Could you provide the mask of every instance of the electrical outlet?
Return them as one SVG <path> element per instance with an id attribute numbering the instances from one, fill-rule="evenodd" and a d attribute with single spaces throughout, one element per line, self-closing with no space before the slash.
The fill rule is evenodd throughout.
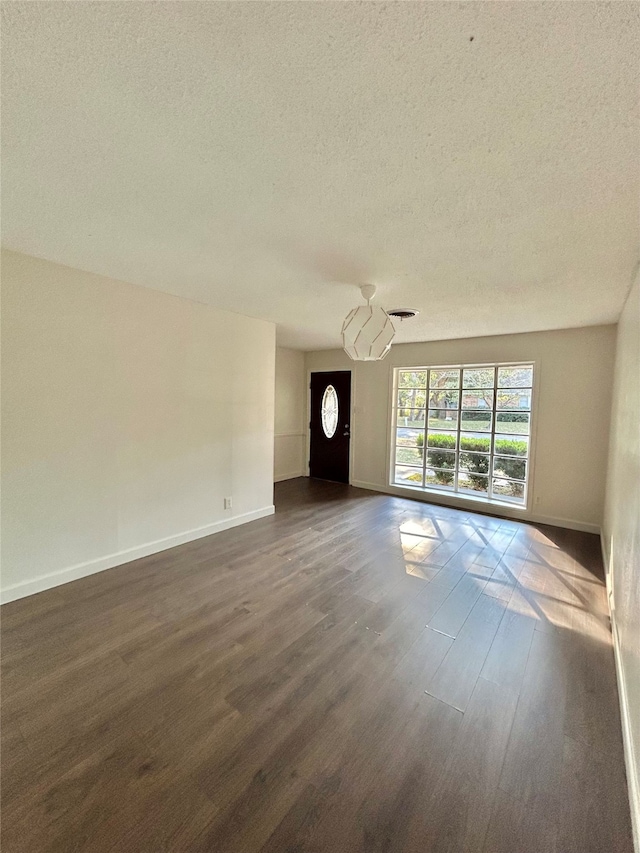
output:
<path id="1" fill-rule="evenodd" d="M 227 509 L 231 509 L 232 507 L 232 499 L 231 497 L 228 497 L 224 498 L 224 508 Z"/>

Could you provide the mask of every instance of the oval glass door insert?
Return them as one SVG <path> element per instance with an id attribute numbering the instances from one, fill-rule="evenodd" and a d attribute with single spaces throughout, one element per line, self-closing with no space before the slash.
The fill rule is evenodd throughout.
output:
<path id="1" fill-rule="evenodd" d="M 324 433 L 327 438 L 332 438 L 336 431 L 338 423 L 338 398 L 335 389 L 332 385 L 328 385 L 324 392 L 321 407 L 321 414 L 322 426 Z"/>

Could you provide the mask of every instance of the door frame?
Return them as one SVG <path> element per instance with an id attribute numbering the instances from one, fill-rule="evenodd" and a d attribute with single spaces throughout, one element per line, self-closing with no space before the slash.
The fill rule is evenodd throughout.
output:
<path id="1" fill-rule="evenodd" d="M 350 433 L 349 456 L 349 486 L 353 481 L 354 439 L 356 432 L 354 418 L 355 410 L 355 371 L 350 367 L 336 367 L 334 368 L 312 369 L 307 369 L 306 374 L 306 433 L 305 449 L 306 455 L 304 468 L 306 477 L 310 477 L 310 446 L 311 436 L 310 431 L 311 409 L 311 375 L 316 373 L 320 374 L 325 373 L 333 373 L 338 371 L 351 373 L 350 414 L 349 412 Z"/>

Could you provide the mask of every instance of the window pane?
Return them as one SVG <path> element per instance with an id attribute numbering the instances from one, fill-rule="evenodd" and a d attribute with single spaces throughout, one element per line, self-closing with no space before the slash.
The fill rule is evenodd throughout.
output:
<path id="1" fill-rule="evenodd" d="M 454 450 L 457 445 L 457 435 L 450 433 L 440 433 L 433 431 L 429 431 L 427 441 L 428 446 L 432 448 L 441 448 L 447 450 Z"/>
<path id="2" fill-rule="evenodd" d="M 498 476 L 516 480 L 526 480 L 527 460 L 523 458 L 515 456 L 504 456 L 506 457 L 495 456 L 493 463 L 493 474 Z"/>
<path id="3" fill-rule="evenodd" d="M 494 392 L 491 390 L 485 390 L 481 391 L 475 390 L 466 390 L 462 392 L 462 409 L 474 409 L 491 411 L 493 407 L 493 400 Z"/>
<path id="4" fill-rule="evenodd" d="M 492 424 L 492 411 L 483 411 L 461 410 L 461 430 L 468 431 L 479 431 L 490 432 Z"/>
<path id="5" fill-rule="evenodd" d="M 492 437 L 480 434 L 466 434 L 460 436 L 460 449 L 464 451 L 485 453 L 489 453 L 491 449 L 491 438 Z"/>
<path id="6" fill-rule="evenodd" d="M 414 389 L 398 389 L 397 403 L 398 409 L 415 408 L 424 408 L 426 401 L 426 393 L 424 390 Z"/>
<path id="7" fill-rule="evenodd" d="M 429 381 L 431 389 L 438 388 L 459 388 L 460 371 L 457 369 L 450 369 L 448 370 L 430 370 L 430 376 Z"/>
<path id="8" fill-rule="evenodd" d="M 420 489 L 432 489 L 525 506 L 529 467 L 533 365 L 486 366 L 405 368 L 396 372 L 397 388 L 394 410 L 396 420 L 393 473 L 394 483 Z"/>
<path id="9" fill-rule="evenodd" d="M 495 376 L 493 368 L 474 368 L 463 370 L 463 388 L 469 389 L 478 388 L 493 388 Z"/>
<path id="10" fill-rule="evenodd" d="M 482 496 L 487 496 L 488 492 L 488 476 L 484 476 L 477 474 L 472 474 L 461 472 L 458 477 L 458 491 L 464 493 L 470 493 Z"/>
<path id="11" fill-rule="evenodd" d="M 458 413 L 457 409 L 447 409 L 435 410 L 429 409 L 429 428 L 440 430 L 456 430 L 458 422 Z"/>
<path id="12" fill-rule="evenodd" d="M 396 466 L 395 471 L 395 482 L 401 484 L 413 486 L 423 486 L 423 478 L 422 469 L 407 467 L 409 466 Z"/>
<path id="13" fill-rule="evenodd" d="M 427 465 L 434 468 L 451 469 L 455 469 L 456 461 L 456 451 L 437 449 L 427 449 Z"/>
<path id="14" fill-rule="evenodd" d="M 496 416 L 496 431 L 518 434 L 528 434 L 530 427 L 530 414 L 523 412 L 499 412 Z"/>
<path id="15" fill-rule="evenodd" d="M 476 453 L 472 453 L 461 451 L 459 455 L 459 470 L 472 473 L 484 474 L 488 475 L 489 471 L 489 464 L 490 458 L 488 454 L 487 455 Z"/>
<path id="16" fill-rule="evenodd" d="M 524 501 L 525 488 L 524 483 L 514 482 L 494 478 L 492 484 L 492 490 L 494 497 L 507 501 L 523 505 Z"/>
<path id="17" fill-rule="evenodd" d="M 519 436 L 515 438 L 511 436 L 496 434 L 494 444 L 494 451 L 497 455 L 512 456 L 528 456 L 529 442 L 528 436 Z"/>
<path id="18" fill-rule="evenodd" d="M 431 389 L 429 393 L 429 408 L 440 409 L 457 409 L 459 402 L 459 391 L 454 391 L 446 389 Z"/>
<path id="19" fill-rule="evenodd" d="M 427 468 L 425 485 L 431 488 L 438 488 L 453 491 L 454 481 L 454 471 L 439 471 Z"/>
<path id="20" fill-rule="evenodd" d="M 422 466 L 423 456 L 423 447 L 418 447 L 398 446 L 396 449 L 396 463 L 401 465 L 405 464 L 418 466 Z"/>
<path id="21" fill-rule="evenodd" d="M 401 371 L 399 374 L 399 387 L 404 388 L 426 388 L 426 371 Z"/>
<path id="22" fill-rule="evenodd" d="M 399 409 L 397 413 L 397 426 L 410 427 L 424 427 L 425 423 L 425 409 Z"/>
<path id="23" fill-rule="evenodd" d="M 531 389 L 522 389 L 504 390 L 498 390 L 496 409 L 500 410 L 504 409 L 529 411 L 531 408 Z"/>
<path id="24" fill-rule="evenodd" d="M 522 366 L 520 367 L 500 367 L 498 370 L 498 388 L 531 387 L 533 383 L 533 366 Z"/>
<path id="25" fill-rule="evenodd" d="M 396 444 L 399 446 L 421 446 L 424 442 L 424 433 L 422 430 L 399 427 L 396 431 Z"/>

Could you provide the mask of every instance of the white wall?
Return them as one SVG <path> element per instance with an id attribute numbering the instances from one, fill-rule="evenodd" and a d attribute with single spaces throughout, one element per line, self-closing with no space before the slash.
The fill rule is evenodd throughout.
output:
<path id="1" fill-rule="evenodd" d="M 220 311 L 203 305 L 12 252 L 2 252 L 3 303 L 2 496 L 2 575 L 4 600 L 19 597 L 272 512 L 275 325 Z M 233 497 L 233 509 L 223 509 L 225 496 Z"/>
<path id="2" fill-rule="evenodd" d="M 342 369 L 353 369 L 355 411 L 352 424 L 353 484 L 367 488 L 382 489 L 416 496 L 414 492 L 388 487 L 388 449 L 390 417 L 390 384 L 393 367 L 405 366 L 487 363 L 514 361 L 533 361 L 536 366 L 537 395 L 534 405 L 535 456 L 531 489 L 531 509 L 527 511 L 512 510 L 510 514 L 518 517 L 598 532 L 603 518 L 609 418 L 616 326 L 600 326 L 567 330 L 400 345 L 393 346 L 385 361 L 371 363 L 353 362 L 340 350 L 322 351 L 306 354 L 307 371 Z"/>
<path id="3" fill-rule="evenodd" d="M 275 482 L 305 475 L 306 421 L 306 408 L 307 402 L 304 359 L 304 352 L 277 347 L 275 363 L 275 417 L 274 478 Z"/>
<path id="4" fill-rule="evenodd" d="M 636 839 L 636 849 L 640 850 L 640 533 L 640 271 L 638 271 L 619 322 L 616 355 L 609 463 L 603 531 L 603 548 L 608 569 L 608 576 L 622 709 L 629 786 Z"/>

